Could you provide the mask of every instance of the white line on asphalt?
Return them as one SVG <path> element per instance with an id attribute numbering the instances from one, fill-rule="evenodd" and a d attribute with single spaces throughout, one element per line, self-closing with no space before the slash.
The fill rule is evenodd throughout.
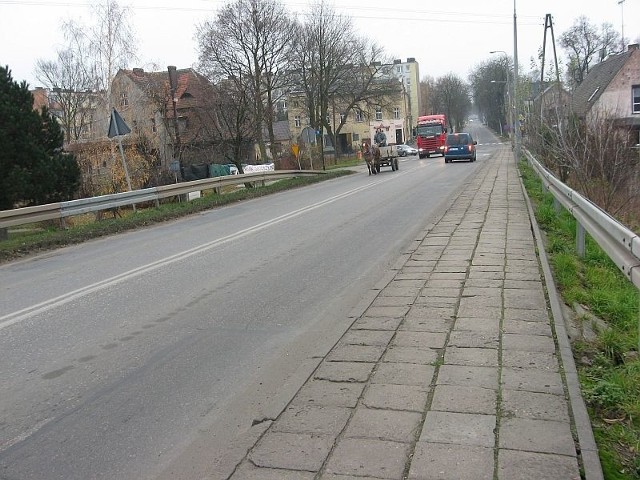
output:
<path id="1" fill-rule="evenodd" d="M 256 225 L 239 231 L 235 233 L 150 263 L 56 297 L 6 315 L 0 316 L 0 330 L 32 317 L 68 303 L 79 298 L 115 285 L 129 279 L 133 278 L 198 254 L 213 248 L 238 239 L 324 206 L 377 185 L 383 182 L 392 180 L 410 171 L 405 170 L 396 175 L 385 177 L 319 202 L 296 210 Z"/>

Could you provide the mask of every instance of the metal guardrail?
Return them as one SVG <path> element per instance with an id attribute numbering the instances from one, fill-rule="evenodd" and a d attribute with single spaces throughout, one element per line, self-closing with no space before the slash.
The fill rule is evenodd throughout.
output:
<path id="1" fill-rule="evenodd" d="M 545 187 L 563 207 L 569 211 L 578 223 L 577 248 L 579 252 L 584 252 L 584 231 L 588 232 L 591 236 L 632 283 L 640 290 L 640 236 L 623 225 L 590 201 L 560 181 L 537 161 L 529 151 L 523 150 L 529 163 L 539 176 Z"/>
<path id="2" fill-rule="evenodd" d="M 4 228 L 55 219 L 63 219 L 71 216 L 153 201 L 157 204 L 160 199 L 188 194 L 192 192 L 215 189 L 231 185 L 239 185 L 247 183 L 263 183 L 288 178 L 319 175 L 326 172 L 311 170 L 278 170 L 236 175 L 230 175 L 155 187 L 144 189 L 43 205 L 0 211 L 0 228 Z"/>

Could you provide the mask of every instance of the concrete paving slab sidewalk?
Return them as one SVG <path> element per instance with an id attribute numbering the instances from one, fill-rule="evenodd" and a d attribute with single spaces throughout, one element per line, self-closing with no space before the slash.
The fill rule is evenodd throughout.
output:
<path id="1" fill-rule="evenodd" d="M 506 149 L 483 164 L 441 218 L 422 233 L 387 283 L 381 286 L 374 301 L 359 316 L 278 418 L 274 420 L 232 475 L 231 479 L 319 479 L 506 480 L 527 479 L 546 480 L 603 479 L 589 420 L 580 394 L 576 371 L 544 253 L 536 254 L 539 232 L 530 219 L 531 214 L 511 152 Z"/>

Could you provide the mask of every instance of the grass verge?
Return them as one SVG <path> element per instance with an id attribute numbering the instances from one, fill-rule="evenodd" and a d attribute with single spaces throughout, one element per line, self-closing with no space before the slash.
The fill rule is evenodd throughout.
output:
<path id="1" fill-rule="evenodd" d="M 261 187 L 237 189 L 229 193 L 217 194 L 212 191 L 206 193 L 203 197 L 188 202 L 170 203 L 162 203 L 159 208 L 149 204 L 146 209 L 139 206 L 136 213 L 129 209 L 118 210 L 118 217 L 95 221 L 95 215 L 89 215 L 68 223 L 74 225 L 63 229 L 58 222 L 45 222 L 35 225 L 31 225 L 29 229 L 9 229 L 8 239 L 0 242 L 0 262 L 14 260 L 23 256 L 83 242 L 90 239 L 109 235 L 146 226 L 241 201 L 312 184 L 350 174 L 352 171 L 341 169 L 334 169 L 316 176 L 285 179 Z"/>
<path id="2" fill-rule="evenodd" d="M 545 247 L 559 293 L 567 305 L 580 305 L 591 316 L 577 320 L 592 323 L 591 314 L 602 321 L 597 322 L 594 338 L 572 340 L 572 346 L 584 398 L 590 415 L 605 479 L 610 480 L 640 480 L 640 458 L 637 453 L 640 448 L 640 361 L 638 355 L 638 331 L 640 319 L 640 291 L 628 281 L 592 238 L 587 237 L 585 257 L 578 257 L 575 247 L 576 221 L 567 211 L 556 212 L 551 194 L 544 192 L 540 180 L 526 162 L 521 162 L 520 169 L 527 192 L 533 203 L 537 222 L 546 235 Z"/>

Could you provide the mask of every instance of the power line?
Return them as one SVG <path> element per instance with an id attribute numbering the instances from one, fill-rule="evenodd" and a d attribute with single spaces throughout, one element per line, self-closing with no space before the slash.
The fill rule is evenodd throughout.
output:
<path id="1" fill-rule="evenodd" d="M 354 11 L 358 13 L 348 15 L 348 17 L 365 20 L 380 20 L 411 21 L 443 23 L 480 24 L 510 24 L 510 16 L 506 14 L 491 15 L 482 13 L 426 10 L 420 9 L 392 9 L 395 15 L 389 16 L 387 11 L 380 12 L 379 8 L 371 7 L 342 6 L 338 10 L 345 11 Z M 44 7 L 80 7 L 89 8 L 93 4 L 85 2 L 52 1 L 36 0 L 0 0 L 0 5 L 10 5 Z M 157 4 L 153 5 L 131 5 L 125 6 L 131 10 L 148 11 L 186 12 L 200 12 L 215 13 L 216 9 L 214 5 L 208 7 L 165 6 Z M 542 24 L 541 17 L 529 16 L 529 21 L 521 23 L 528 25 L 537 25 Z M 307 4 L 293 2 L 285 5 L 292 7 L 308 8 Z M 222 6 L 227 3 L 221 0 L 210 2 Z M 368 12 L 372 11 L 379 15 L 372 15 L 362 14 L 363 11 Z M 305 15 L 312 15 L 307 12 L 301 12 Z"/>

